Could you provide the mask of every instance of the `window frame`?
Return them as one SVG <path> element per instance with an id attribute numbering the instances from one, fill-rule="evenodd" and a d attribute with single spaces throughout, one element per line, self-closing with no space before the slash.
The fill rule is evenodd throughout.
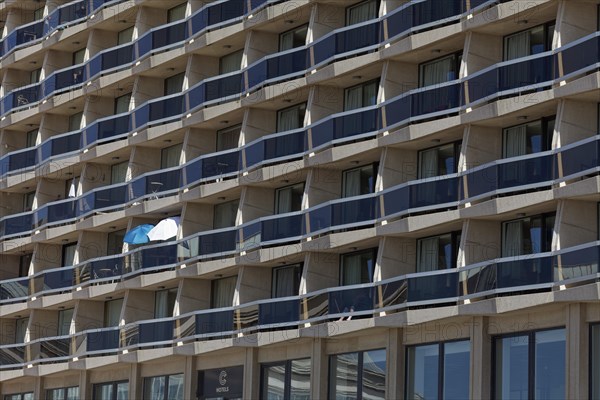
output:
<path id="1" fill-rule="evenodd" d="M 71 248 L 75 248 L 75 252 L 77 245 L 77 241 L 73 242 L 67 243 L 61 246 L 61 268 L 69 267 L 73 265 L 65 265 L 65 258 L 67 249 Z"/>
<path id="2" fill-rule="evenodd" d="M 339 254 L 338 265 L 338 271 L 339 277 L 338 281 L 340 286 L 349 286 L 344 284 L 343 284 L 342 280 L 344 267 L 343 262 L 345 257 L 365 253 L 365 254 L 370 252 L 373 260 L 373 276 L 370 276 L 370 281 L 366 283 L 361 284 L 374 283 L 374 276 L 377 260 L 377 256 L 379 248 L 376 246 L 365 249 L 353 251 Z"/>
<path id="3" fill-rule="evenodd" d="M 462 64 L 463 50 L 459 50 L 440 57 L 435 58 L 418 64 L 418 76 L 419 88 L 431 86 L 440 85 L 447 82 L 451 82 L 452 80 L 441 83 L 437 83 L 426 86 L 424 86 L 424 69 L 427 65 L 435 63 L 449 58 L 453 58 L 453 66 L 456 72 L 456 76 L 455 80 L 459 79 L 461 63 Z"/>
<path id="4" fill-rule="evenodd" d="M 69 329 L 70 331 L 70 326 L 73 318 L 74 316 L 74 308 L 72 307 L 73 308 L 62 309 L 58 310 L 57 323 L 58 327 L 57 328 L 57 335 L 60 336 L 64 336 L 69 335 L 69 333 L 63 334 L 65 333 L 61 333 L 61 331 L 65 324 L 64 314 L 70 311 L 71 313 L 71 318 L 69 321 Z M 62 323 L 61 325 L 61 321 L 62 319 Z"/>
<path id="5" fill-rule="evenodd" d="M 429 179 L 427 178 L 423 178 L 422 175 L 421 161 L 422 153 L 435 149 L 437 149 L 451 145 L 453 145 L 453 154 L 455 161 L 456 171 L 452 172 L 451 174 L 458 172 L 458 168 L 462 146 L 462 139 L 461 139 L 441 144 L 418 150 L 417 155 L 417 180 L 424 179 Z M 439 165 L 436 173 L 440 174 L 439 173 Z M 435 175 L 437 176 L 442 176 L 444 175 Z"/>
<path id="6" fill-rule="evenodd" d="M 299 270 L 295 272 L 293 285 L 299 289 L 301 281 L 301 277 L 303 272 L 304 262 L 300 262 L 298 263 L 290 264 L 276 267 L 272 268 L 271 273 L 271 298 L 279 298 L 282 296 L 276 296 L 276 284 L 278 281 L 276 280 L 277 272 L 283 269 L 292 268 L 296 268 Z"/>
<path id="7" fill-rule="evenodd" d="M 114 102 L 114 115 L 118 115 L 119 114 L 128 112 L 130 104 L 131 104 L 132 92 L 131 92 L 115 97 Z M 128 97 L 127 107 L 127 111 L 123 111 L 119 113 L 118 110 L 119 101 L 124 98 L 125 98 Z"/>
<path id="8" fill-rule="evenodd" d="M 161 148 L 160 159 L 161 162 L 160 169 L 165 169 L 174 168 L 179 166 L 181 161 L 181 156 L 183 152 L 183 143 L 177 143 L 163 148 Z M 170 151 L 173 151 L 178 148 L 179 148 L 179 160 L 176 165 L 172 166 L 165 166 L 167 158 L 168 160 L 168 155 Z"/>
<path id="9" fill-rule="evenodd" d="M 507 52 L 508 51 L 507 40 L 509 38 L 540 27 L 543 27 L 544 43 L 545 48 L 543 52 L 550 51 L 552 46 L 552 39 L 549 38 L 549 32 L 548 28 L 553 25 L 556 27 L 556 20 L 550 20 L 550 21 L 527 28 L 512 33 L 507 35 L 503 36 L 502 41 L 502 61 L 508 61 Z"/>
<path id="10" fill-rule="evenodd" d="M 492 336 L 491 373 L 491 391 L 490 395 L 491 400 L 499 400 L 496 395 L 497 384 L 496 379 L 497 365 L 497 344 L 498 340 L 516 337 L 527 336 L 528 352 L 528 378 L 528 397 L 532 398 L 531 394 L 535 393 L 535 371 L 536 367 L 535 362 L 535 355 L 536 333 L 560 330 L 565 330 L 565 346 L 568 347 L 567 337 L 568 333 L 566 326 L 557 326 L 555 327 L 545 328 L 518 332 L 514 332 Z M 565 357 L 566 355 L 566 348 L 565 350 Z"/>
<path id="11" fill-rule="evenodd" d="M 239 210 L 240 199 L 234 199 L 232 200 L 226 201 L 219 203 L 213 205 L 213 219 L 212 223 L 213 229 L 222 229 L 230 227 L 235 226 L 236 221 Z M 216 223 L 217 210 L 220 207 L 224 207 L 229 204 L 233 204 L 235 202 L 237 203 L 236 210 L 237 208 L 236 214 L 234 218 L 233 225 L 218 227 L 216 227 L 215 221 Z"/>
<path id="12" fill-rule="evenodd" d="M 34 392 L 32 391 L 30 392 L 12 393 L 3 395 L 3 399 L 6 400 L 13 400 L 14 396 L 18 396 L 20 400 L 33 400 L 33 398 Z"/>
<path id="13" fill-rule="evenodd" d="M 470 336 L 465 338 L 463 338 L 441 341 L 427 342 L 418 344 L 406 345 L 405 350 L 405 360 L 404 383 L 405 381 L 404 390 L 404 395 L 408 400 L 409 378 L 409 364 L 410 360 L 408 355 L 411 348 L 414 348 L 427 346 L 438 345 L 438 382 L 437 399 L 442 400 L 444 399 L 443 395 L 444 385 L 444 369 L 445 347 L 446 344 L 465 342 L 469 342 L 470 345 L 469 350 L 469 355 L 472 355 L 471 340 Z M 469 376 L 469 386 L 471 386 L 470 371 L 465 371 Z M 471 364 L 470 369 L 473 367 Z"/>
<path id="14" fill-rule="evenodd" d="M 168 374 L 143 377 L 142 390 L 142 396 L 143 400 L 146 400 L 144 396 L 146 391 L 146 385 L 149 381 L 151 379 L 164 377 L 164 395 L 163 399 L 166 400 L 170 399 L 169 392 L 169 381 L 172 376 L 181 376 L 183 380 L 183 386 L 185 387 L 186 384 L 185 379 L 185 375 L 182 371 L 181 373 Z"/>
<path id="15" fill-rule="evenodd" d="M 216 302 L 216 298 L 215 297 L 217 292 L 216 290 L 217 282 L 219 282 L 228 279 L 235 279 L 236 283 L 236 287 L 237 285 L 238 275 L 231 275 L 233 276 L 222 277 L 215 279 L 211 280 L 210 304 L 211 309 L 215 308 L 232 307 L 233 305 L 233 297 L 232 295 L 231 302 L 232 304 L 228 306 L 217 307 L 215 306 Z M 235 288 L 234 290 L 234 296 L 235 294 Z"/>
<path id="16" fill-rule="evenodd" d="M 456 269 L 457 267 L 458 252 L 460 251 L 460 242 L 462 234 L 462 230 L 456 230 L 436 235 L 432 235 L 424 237 L 420 237 L 416 239 L 416 268 L 418 268 L 420 264 L 420 251 L 419 244 L 421 240 L 431 239 L 434 238 L 438 238 L 442 236 L 451 235 L 452 257 L 453 266 L 446 269 Z M 439 268 L 435 270 L 437 271 L 444 270 Z M 416 271 L 418 273 L 422 271 Z"/>
<path id="17" fill-rule="evenodd" d="M 304 46 L 305 44 L 306 46 L 306 37 L 308 33 L 308 29 L 309 25 L 310 24 L 306 23 L 290 29 L 280 33 L 278 39 L 278 52 L 288 51 L 293 49 L 295 48 L 302 47 L 303 45 L 297 46 L 293 46 L 292 48 L 288 49 L 282 50 L 282 40 L 283 36 L 290 33 L 294 33 L 302 29 L 306 29 L 307 31 L 305 35 L 305 41 Z"/>
<path id="18" fill-rule="evenodd" d="M 351 25 L 349 24 L 350 14 L 351 10 L 371 2 L 376 3 L 376 11 L 377 15 L 372 19 L 379 18 L 380 0 L 364 0 L 359 2 L 358 2 L 345 8 L 345 14 L 344 27 L 355 25 L 357 24 L 353 24 Z"/>
<path id="19" fill-rule="evenodd" d="M 224 55 L 220 57 L 219 58 L 219 74 L 217 75 L 225 75 L 233 73 L 242 69 L 241 65 L 242 65 L 243 56 L 244 52 L 244 48 L 243 48 L 236 50 Z M 224 59 L 228 57 L 238 56 L 236 55 L 241 54 L 240 61 L 240 65 L 239 63 L 238 69 L 232 71 L 222 72 L 224 71 L 223 64 L 223 59 Z"/>
<path id="20" fill-rule="evenodd" d="M 174 22 L 183 20 L 186 18 L 187 8 L 187 1 L 184 2 L 179 4 L 175 6 L 168 9 L 167 12 L 167 24 L 169 24 Z M 173 14 L 177 11 L 183 8 L 184 10 L 183 17 L 175 19 L 172 18 Z"/>
<path id="21" fill-rule="evenodd" d="M 96 392 L 97 387 L 106 386 L 111 385 L 113 388 L 112 395 L 110 400 L 117 400 L 117 388 L 119 384 L 127 383 L 128 385 L 128 393 L 129 391 L 129 380 L 120 380 L 122 381 L 117 381 L 101 382 L 92 384 L 92 399 L 95 400 L 102 400 L 97 397 Z"/>
<path id="22" fill-rule="evenodd" d="M 501 258 L 508 257 L 512 256 L 504 256 L 504 244 L 505 228 L 506 224 L 513 222 L 527 219 L 540 218 L 542 219 L 542 234 L 546 231 L 547 227 L 546 223 L 546 219 L 551 216 L 553 216 L 556 218 L 556 211 L 552 211 L 543 213 L 517 218 L 509 219 L 511 220 L 501 221 L 501 231 L 500 246 Z M 538 254 L 550 251 L 551 250 L 542 249 L 541 253 L 534 253 L 522 254 L 516 257 L 533 254 Z"/>
<path id="23" fill-rule="evenodd" d="M 127 43 L 131 43 L 133 40 L 133 35 L 135 28 L 135 24 L 131 26 L 123 29 L 117 32 L 117 46 L 119 46 L 123 45 Z M 126 32 L 128 31 L 131 30 L 131 37 L 128 41 L 123 41 L 121 40 Z"/>
<path id="24" fill-rule="evenodd" d="M 279 199 L 281 191 L 289 189 L 291 189 L 293 194 L 293 188 L 297 186 L 302 186 L 302 197 L 303 197 L 305 189 L 305 182 L 300 182 L 298 183 L 292 184 L 281 187 L 275 189 L 274 204 L 274 213 L 275 215 L 280 214 L 279 209 Z M 296 212 L 301 210 L 302 208 L 302 203 L 300 206 L 300 210 L 294 210 L 290 212 Z"/>
<path id="25" fill-rule="evenodd" d="M 348 95 L 348 91 L 358 87 L 363 87 L 375 83 L 377 87 L 376 98 L 379 91 L 380 81 L 379 77 L 348 87 L 344 88 L 343 108 L 344 112 L 374 106 L 372 105 L 367 105 L 361 104 L 361 106 L 357 108 L 348 110 L 347 108 Z M 364 97 L 364 88 L 362 93 Z M 377 105 L 377 97 L 375 103 Z M 361 101 L 365 99 L 363 98 Z"/>
<path id="26" fill-rule="evenodd" d="M 177 73 L 176 73 L 164 79 L 163 88 L 163 96 L 172 96 L 178 93 L 182 93 L 183 91 L 184 84 L 185 78 L 185 71 Z M 173 81 L 175 81 L 175 79 L 180 79 L 178 78 L 182 77 L 181 86 L 178 91 L 172 93 L 168 93 L 169 83 Z"/>
<path id="27" fill-rule="evenodd" d="M 346 191 L 347 181 L 346 177 L 347 173 L 355 171 L 364 169 L 368 167 L 372 167 L 373 182 L 373 186 L 370 192 L 361 194 L 358 196 L 362 196 L 366 194 L 370 194 L 375 193 L 377 180 L 379 169 L 379 161 L 377 161 L 372 163 L 350 168 L 342 171 L 342 175 L 341 184 L 342 184 L 341 191 L 341 198 L 351 198 L 345 196 Z"/>
<path id="28" fill-rule="evenodd" d="M 292 129 L 293 130 L 300 129 L 305 126 L 304 125 L 304 120 L 306 116 L 307 107 L 307 103 L 305 100 L 304 102 L 300 102 L 288 107 L 282 108 L 277 110 L 276 113 L 276 133 L 281 132 L 287 132 L 285 131 L 280 131 L 279 128 L 281 116 L 282 113 L 289 110 L 296 108 L 303 109 L 302 114 L 302 121 L 299 121 L 299 127 Z"/>
<path id="29" fill-rule="evenodd" d="M 552 115 L 531 121 L 502 128 L 502 159 L 506 159 L 506 151 L 507 141 L 506 134 L 508 130 L 516 127 L 525 126 L 539 122 L 541 126 L 542 136 L 542 141 L 547 147 L 543 152 L 551 150 L 552 146 L 553 134 L 549 135 L 548 128 L 551 122 L 554 121 L 556 124 L 556 115 Z M 529 154 L 538 154 L 536 153 L 526 153 Z"/>
<path id="30" fill-rule="evenodd" d="M 85 63 L 85 53 L 86 47 L 84 47 L 82 48 L 77 50 L 72 53 L 72 65 L 78 65 L 83 63 L 84 61 Z M 80 54 L 82 54 L 82 61 L 78 63 L 76 63 L 77 59 Z"/>
<path id="31" fill-rule="evenodd" d="M 108 325 L 109 307 L 108 305 L 111 303 L 114 303 L 120 300 L 121 304 L 119 315 L 119 319 L 120 321 L 121 312 L 123 311 L 124 299 L 125 298 L 116 298 L 118 299 L 113 299 L 107 300 L 104 302 L 103 319 L 103 327 L 106 328 L 117 327 L 120 325 L 118 324 L 115 326 L 110 326 Z"/>
<path id="32" fill-rule="evenodd" d="M 77 388 L 77 398 L 80 398 L 80 389 L 78 385 L 76 386 L 63 387 L 46 389 L 46 399 L 57 400 L 67 400 L 68 398 L 68 390 L 71 389 Z M 62 398 L 56 398 L 52 395 L 49 393 L 56 391 L 61 391 L 59 390 L 63 390 L 63 394 Z"/>
<path id="33" fill-rule="evenodd" d="M 364 353 L 379 351 L 384 351 L 386 354 L 386 374 L 385 378 L 387 387 L 388 381 L 388 375 L 389 371 L 387 349 L 384 347 L 370 349 L 330 354 L 328 356 L 328 398 L 336 398 L 335 390 L 337 382 L 335 372 L 333 368 L 333 358 L 338 356 L 356 353 L 358 355 L 357 364 L 357 373 L 356 400 L 363 400 L 362 391 L 363 393 L 364 365 Z M 384 396 L 387 396 L 387 390 L 385 390 Z"/>
<path id="34" fill-rule="evenodd" d="M 307 361 L 312 362 L 311 357 L 300 358 L 262 363 L 260 365 L 260 374 L 259 387 L 260 399 L 266 399 L 268 392 L 267 388 L 268 386 L 265 381 L 267 379 L 266 370 L 269 368 L 277 366 L 284 366 L 284 381 L 283 400 L 290 400 L 292 387 L 291 383 L 292 381 L 292 363 L 295 361 Z M 309 378 L 309 385 L 312 375 L 312 368 Z"/>
<path id="35" fill-rule="evenodd" d="M 241 129 L 242 125 L 241 123 L 225 128 L 216 131 L 216 142 L 215 146 L 216 152 L 220 152 L 229 150 L 235 148 L 239 147 L 239 138 L 241 134 Z M 234 131 L 238 131 L 238 146 L 230 148 L 220 149 L 223 139 L 220 137 L 224 134 L 226 134 Z"/>

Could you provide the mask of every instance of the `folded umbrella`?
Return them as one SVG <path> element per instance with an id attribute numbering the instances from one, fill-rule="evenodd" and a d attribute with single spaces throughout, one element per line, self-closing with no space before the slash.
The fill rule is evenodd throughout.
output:
<path id="1" fill-rule="evenodd" d="M 125 243 L 132 244 L 139 244 L 148 243 L 149 239 L 147 235 L 148 233 L 154 226 L 150 224 L 144 224 L 136 227 L 126 233 L 123 240 Z"/>
<path id="2" fill-rule="evenodd" d="M 180 222 L 180 217 L 170 217 L 160 221 L 158 224 L 147 233 L 148 238 L 152 241 L 159 240 L 166 240 L 175 237 L 177 234 Z"/>

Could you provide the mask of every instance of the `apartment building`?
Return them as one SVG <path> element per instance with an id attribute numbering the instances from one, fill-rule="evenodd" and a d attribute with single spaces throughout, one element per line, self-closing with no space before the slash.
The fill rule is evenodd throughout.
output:
<path id="1" fill-rule="evenodd" d="M 600 0 L 591 0 L 107 0 L 5 0 L 0 5 L 0 393 L 2 400 L 365 399 L 600 399 L 600 213 Z"/>

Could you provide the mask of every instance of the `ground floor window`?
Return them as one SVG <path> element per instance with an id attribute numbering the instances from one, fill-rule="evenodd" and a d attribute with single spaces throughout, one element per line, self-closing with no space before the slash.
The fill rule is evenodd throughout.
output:
<path id="1" fill-rule="evenodd" d="M 357 352 L 334 355 L 330 356 L 330 361 L 329 398 L 339 400 L 353 399 L 360 400 L 366 400 L 385 399 L 386 373 L 386 353 L 385 349 L 379 349 L 367 351 Z"/>

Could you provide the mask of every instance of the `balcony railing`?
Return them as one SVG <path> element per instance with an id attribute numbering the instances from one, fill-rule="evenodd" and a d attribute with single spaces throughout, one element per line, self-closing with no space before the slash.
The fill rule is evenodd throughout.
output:
<path id="1" fill-rule="evenodd" d="M 370 318 L 402 311 L 412 307 L 443 306 L 450 304 L 463 304 L 466 300 L 473 301 L 503 294 L 520 294 L 528 291 L 558 289 L 565 285 L 572 286 L 596 281 L 600 277 L 598 266 L 600 259 L 600 241 L 585 244 L 551 252 L 495 259 L 460 268 L 409 274 L 371 283 L 322 289 L 310 293 L 282 298 L 260 300 L 232 307 L 197 311 L 170 318 L 140 321 L 117 327 L 88 330 L 74 335 L 39 339 L 22 344 L 0 346 L 1 369 L 19 368 L 26 364 L 62 361 L 71 358 L 116 353 L 123 350 L 135 350 L 150 346 L 161 346 L 247 335 L 267 330 L 301 329 L 308 325 L 361 318 Z"/>

